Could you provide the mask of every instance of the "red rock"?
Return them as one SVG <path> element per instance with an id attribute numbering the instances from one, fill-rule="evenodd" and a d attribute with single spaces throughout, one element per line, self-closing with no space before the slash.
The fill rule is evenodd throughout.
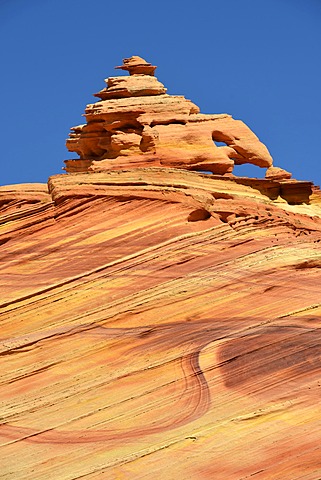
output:
<path id="1" fill-rule="evenodd" d="M 281 168 L 272 166 L 268 168 L 266 172 L 265 178 L 269 179 L 278 180 L 287 180 L 291 178 L 292 176 L 293 175 L 289 172 Z"/>
<path id="2" fill-rule="evenodd" d="M 102 121 L 74 127 L 74 143 L 84 157 L 69 166 L 77 173 L 52 176 L 46 184 L 28 184 L 0 187 L 1 297 L 0 301 L 1 443 L 1 478 L 20 480 L 77 479 L 199 479 L 232 480 L 248 478 L 294 480 L 320 478 L 320 423 L 321 241 L 321 192 L 312 182 L 291 180 L 272 169 L 264 180 L 223 174 L 206 175 L 186 169 L 209 164 L 224 171 L 233 155 L 259 162 L 267 154 L 252 132 L 229 116 L 205 116 L 189 111 L 195 108 L 189 101 L 172 98 L 164 101 L 189 121 L 168 125 L 146 121 L 156 115 L 172 123 L 170 114 L 162 112 L 162 102 L 147 103 L 141 114 L 146 122 L 126 130 L 124 121 L 132 114 L 126 99 L 118 99 L 125 113 L 117 117 L 114 98 L 110 110 L 104 105 L 89 108 L 88 115 L 102 115 Z M 206 128 L 212 134 L 215 125 L 215 134 L 230 146 L 212 148 L 219 156 L 212 158 Z M 114 158 L 97 158 L 106 138 Z M 88 172 L 101 165 L 107 167 L 101 173 Z M 181 154 L 185 164 L 176 161 Z M 93 158 L 85 158 L 89 150 Z"/>
<path id="3" fill-rule="evenodd" d="M 166 89 L 154 76 L 140 75 L 135 75 L 127 77 L 111 77 L 105 80 L 108 87 L 93 95 L 104 100 L 116 98 L 124 98 L 129 97 L 158 95 L 166 93 Z"/>
<path id="4" fill-rule="evenodd" d="M 153 165 L 196 170 L 207 170 L 217 174 L 231 173 L 235 164 L 251 163 L 260 167 L 271 167 L 272 159 L 267 149 L 244 123 L 226 114 L 216 115 L 200 114 L 197 106 L 182 96 L 168 95 L 164 86 L 153 76 L 155 68 L 139 57 L 132 57 L 124 60 L 124 65 L 118 68 L 129 71 L 130 77 L 112 77 L 106 80 L 107 87 L 95 95 L 103 100 L 87 106 L 85 113 L 87 124 L 72 128 L 72 132 L 66 144 L 68 149 L 79 154 L 80 160 L 66 160 L 66 172 L 101 171 L 122 168 L 141 167 Z M 225 142 L 226 146 L 216 146 L 215 142 Z"/>
<path id="5" fill-rule="evenodd" d="M 132 75 L 142 74 L 147 75 L 154 75 L 154 72 L 157 67 L 147 62 L 142 58 L 138 56 L 132 56 L 132 57 L 124 59 L 123 61 L 123 65 L 115 67 L 117 69 L 121 69 L 127 71 Z"/>

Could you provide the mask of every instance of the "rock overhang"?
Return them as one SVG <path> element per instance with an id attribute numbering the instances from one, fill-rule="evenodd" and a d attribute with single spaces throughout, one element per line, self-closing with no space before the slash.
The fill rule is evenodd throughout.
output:
<path id="1" fill-rule="evenodd" d="M 192 170 L 203 170 L 222 175 L 231 173 L 235 164 L 249 163 L 262 168 L 268 168 L 270 178 L 277 174 L 278 179 L 284 179 L 281 169 L 271 170 L 273 160 L 267 148 L 250 129 L 247 125 L 227 114 L 208 115 L 200 113 L 199 107 L 183 96 L 169 95 L 164 86 L 154 75 L 155 67 L 140 57 L 135 56 L 124 60 L 123 66 L 117 67 L 129 72 L 131 76 L 111 77 L 105 80 L 108 87 L 95 94 L 101 100 L 87 106 L 85 112 L 86 124 L 73 128 L 66 145 L 68 150 L 78 153 L 79 159 L 65 160 L 67 172 L 100 171 L 122 168 L 152 166 L 161 166 Z M 224 146 L 217 146 L 215 142 L 224 142 Z"/>

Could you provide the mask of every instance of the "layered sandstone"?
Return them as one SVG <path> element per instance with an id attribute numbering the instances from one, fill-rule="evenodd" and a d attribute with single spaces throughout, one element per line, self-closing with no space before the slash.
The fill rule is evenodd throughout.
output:
<path id="1" fill-rule="evenodd" d="M 138 153 L 136 131 L 126 131 L 123 123 L 135 98 L 143 107 L 140 114 L 149 116 L 143 99 L 165 96 L 153 75 L 156 67 L 137 57 L 123 62 L 132 79 L 139 75 L 138 83 L 113 80 L 101 95 L 107 103 L 122 99 L 126 114 L 104 117 L 116 157 L 97 160 L 83 155 L 74 168 L 84 172 L 52 176 L 46 184 L 28 184 L 0 187 L 1 296 L 0 303 L 1 419 L 0 424 L 1 480 L 147 479 L 243 480 L 248 479 L 316 480 L 321 477 L 320 453 L 321 427 L 319 408 L 321 391 L 320 372 L 321 292 L 321 192 L 312 182 L 292 180 L 287 171 L 269 166 L 265 180 L 218 174 L 216 169 L 222 158 L 207 161 L 216 173 L 209 176 L 192 170 L 185 143 L 180 146 L 183 160 L 177 165 L 178 157 L 165 155 L 171 148 L 154 141 L 158 163 L 146 160 L 152 140 L 145 142 L 146 152 Z M 185 123 L 156 124 L 166 130 L 167 139 L 179 139 L 183 128 L 197 151 L 214 127 L 232 138 L 230 116 L 206 117 L 190 112 Z M 94 135 L 95 123 L 90 120 L 73 138 L 72 144 L 98 150 L 100 134 Z M 262 146 L 257 140 L 242 144 L 249 157 Z M 148 76 L 148 95 L 140 94 Z M 143 125 L 152 133 L 156 125 Z M 201 133 L 192 137 L 193 125 Z M 190 103 L 182 99 L 183 109 Z M 116 131 L 110 126 L 119 121 Z"/>
<path id="2" fill-rule="evenodd" d="M 311 187 L 308 202 L 292 195 L 292 205 L 283 197 L 282 182 L 237 179 L 167 168 L 136 168 L 102 173 L 51 176 L 48 184 L 0 187 L 2 260 L 1 333 L 1 474 L 4 479 L 146 478 L 241 479 L 255 475 L 257 479 L 278 478 L 289 480 L 317 477 L 320 473 L 320 345 L 321 215 L 320 190 Z M 296 192 L 307 191 L 307 182 L 296 182 Z"/>
<path id="3" fill-rule="evenodd" d="M 113 77 L 106 79 L 107 87 L 96 94 L 102 100 L 87 106 L 85 112 L 86 124 L 73 127 L 66 147 L 79 155 L 80 160 L 69 160 L 65 161 L 67 172 L 101 171 L 119 168 L 157 166 L 181 168 L 191 170 L 205 170 L 219 174 L 231 173 L 235 164 L 249 163 L 262 167 L 271 167 L 272 159 L 267 149 L 244 123 L 226 114 L 210 115 L 200 114 L 198 106 L 181 96 L 166 94 L 166 88 L 154 76 L 155 67 L 139 57 L 133 57 L 124 60 L 124 66 L 117 67 L 129 72 L 130 76 Z M 217 146 L 215 142 L 224 142 L 224 146 Z"/>

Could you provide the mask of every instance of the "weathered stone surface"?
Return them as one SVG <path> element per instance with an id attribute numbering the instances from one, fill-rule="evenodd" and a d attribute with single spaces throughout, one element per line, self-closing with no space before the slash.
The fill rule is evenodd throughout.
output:
<path id="1" fill-rule="evenodd" d="M 46 184 L 22 184 L 18 185 L 0 186 L 0 246 L 13 238 L 17 239 L 21 235 L 27 235 L 54 222 L 54 205 Z"/>
<path id="2" fill-rule="evenodd" d="M 272 166 L 268 168 L 266 172 L 265 178 L 269 179 L 280 180 L 286 180 L 291 178 L 292 176 L 293 175 L 289 172 L 281 168 Z"/>
<path id="3" fill-rule="evenodd" d="M 175 479 L 179 478 L 229 480 L 245 478 L 294 480 L 320 478 L 320 365 L 321 195 L 314 187 L 308 203 L 300 203 L 300 189 L 307 192 L 308 182 L 241 179 L 161 167 L 86 174 L 56 175 L 47 184 L 0 187 L 2 241 L 1 252 L 1 425 L 1 478 L 18 480 L 57 479 Z M 284 185 L 295 185 L 296 204 L 291 205 L 282 195 Z"/>
<path id="4" fill-rule="evenodd" d="M 88 106 L 85 111 L 86 125 L 73 127 L 66 144 L 69 151 L 75 152 L 80 156 L 80 160 L 66 160 L 66 172 L 99 171 L 123 168 L 158 166 L 181 168 L 191 170 L 206 170 L 218 174 L 231 173 L 235 164 L 248 163 L 267 168 L 272 165 L 272 159 L 267 149 L 256 136 L 242 121 L 233 119 L 229 114 L 211 115 L 200 114 L 198 106 L 181 96 L 168 95 L 164 86 L 153 76 L 155 67 L 139 57 L 133 57 L 124 60 L 124 65 L 118 68 L 129 71 L 130 77 L 112 77 L 106 80 L 107 87 L 96 94 L 102 100 Z M 223 142 L 227 146 L 217 146 L 214 142 Z"/>
<path id="5" fill-rule="evenodd" d="M 111 77 L 105 80 L 107 87 L 98 93 L 93 95 L 100 98 L 103 100 L 115 98 L 142 96 L 158 95 L 166 93 L 166 89 L 154 76 L 140 75 L 135 75 L 127 77 Z"/>
<path id="6" fill-rule="evenodd" d="M 244 123 L 226 114 L 203 115 L 195 104 L 181 96 L 168 95 L 164 86 L 153 76 L 156 67 L 139 57 L 130 57 L 120 68 L 129 72 L 131 76 L 107 78 L 107 88 L 96 94 L 102 100 L 86 107 L 86 124 L 75 126 L 66 145 L 81 158 L 65 162 L 69 175 L 51 176 L 47 184 L 28 184 L 0 187 L 1 298 L 0 303 L 0 388 L 1 416 L 0 426 L 1 478 L 18 480 L 79 479 L 191 479 L 240 480 L 245 478 L 295 480 L 320 478 L 321 422 L 320 418 L 321 266 L 321 189 L 308 181 L 293 180 L 290 173 L 273 165 L 268 150 Z M 233 176 L 234 164 L 250 163 L 267 169 L 265 180 Z M 201 174 L 194 170 L 206 170 L 214 174 Z"/>
<path id="7" fill-rule="evenodd" d="M 144 74 L 145 75 L 154 75 L 154 72 L 157 67 L 156 66 L 152 66 L 152 64 L 147 62 L 142 58 L 138 56 L 133 56 L 129 58 L 125 58 L 123 61 L 123 65 L 115 67 L 117 69 L 128 71 L 130 75 Z"/>

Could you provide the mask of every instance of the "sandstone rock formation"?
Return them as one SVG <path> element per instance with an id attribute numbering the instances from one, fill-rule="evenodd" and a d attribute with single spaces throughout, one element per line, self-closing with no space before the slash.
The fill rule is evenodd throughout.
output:
<path id="1" fill-rule="evenodd" d="M 116 131 L 110 129 L 115 158 L 100 160 L 81 159 L 77 165 L 85 172 L 52 176 L 46 184 L 28 184 L 0 187 L 0 232 L 1 258 L 0 341 L 1 419 L 0 424 L 1 480 L 143 479 L 283 480 L 316 479 L 321 478 L 320 359 L 321 325 L 321 191 L 310 182 L 291 180 L 281 169 L 271 170 L 265 179 L 241 178 L 231 175 L 207 175 L 181 167 L 171 168 L 172 162 L 149 166 L 134 160 L 137 148 L 136 131 L 124 131 L 124 120 L 131 110 L 124 102 L 125 115 L 109 117 L 122 126 Z M 235 120 L 223 118 L 158 126 L 168 128 L 168 137 L 179 138 L 178 126 L 190 131 L 211 124 L 225 132 Z M 153 67 L 137 57 L 124 63 L 130 74 L 153 78 Z M 139 98 L 137 110 L 144 97 L 132 95 L 139 83 L 111 82 L 113 92 L 122 91 L 123 100 Z M 89 136 L 89 128 L 96 128 L 90 120 L 73 142 L 97 148 L 99 135 Z M 97 173 L 91 171 L 106 161 L 109 168 Z M 245 152 L 253 151 L 261 145 L 257 140 Z M 116 169 L 128 156 L 128 167 Z M 153 132 L 156 125 L 146 124 L 143 128 Z M 151 81 L 149 90 L 161 88 Z"/>
<path id="2" fill-rule="evenodd" d="M 271 167 L 272 159 L 267 149 L 256 136 L 242 121 L 234 119 L 228 114 L 212 115 L 199 114 L 199 109 L 195 104 L 181 96 L 168 95 L 164 86 L 153 76 L 156 68 L 139 57 L 132 57 L 124 60 L 123 66 L 115 67 L 128 71 L 130 76 L 113 77 L 106 79 L 107 87 L 96 94 L 102 100 L 94 104 L 88 105 L 85 111 L 86 124 L 73 127 L 67 143 L 67 149 L 80 155 L 80 160 L 69 160 L 65 161 L 67 172 L 100 171 L 131 167 L 159 166 L 181 168 L 191 170 L 206 170 L 218 174 L 231 173 L 234 165 L 248 163 L 263 167 Z M 217 146 L 214 142 L 224 142 L 226 146 Z"/>
<path id="3" fill-rule="evenodd" d="M 268 168 L 265 175 L 265 178 L 269 179 L 280 180 L 286 180 L 291 178 L 292 176 L 293 175 L 289 172 L 281 168 L 272 166 Z"/>
<path id="4" fill-rule="evenodd" d="M 320 364 L 321 192 L 310 185 L 310 202 L 305 204 L 308 182 L 295 182 L 297 197 L 289 193 L 294 205 L 288 204 L 281 182 L 238 179 L 165 168 L 142 168 L 92 174 L 56 175 L 46 184 L 0 187 L 2 277 L 1 314 L 1 475 L 3 479 L 146 478 L 240 479 L 255 475 L 257 479 L 278 478 L 289 480 L 320 477 Z"/>

